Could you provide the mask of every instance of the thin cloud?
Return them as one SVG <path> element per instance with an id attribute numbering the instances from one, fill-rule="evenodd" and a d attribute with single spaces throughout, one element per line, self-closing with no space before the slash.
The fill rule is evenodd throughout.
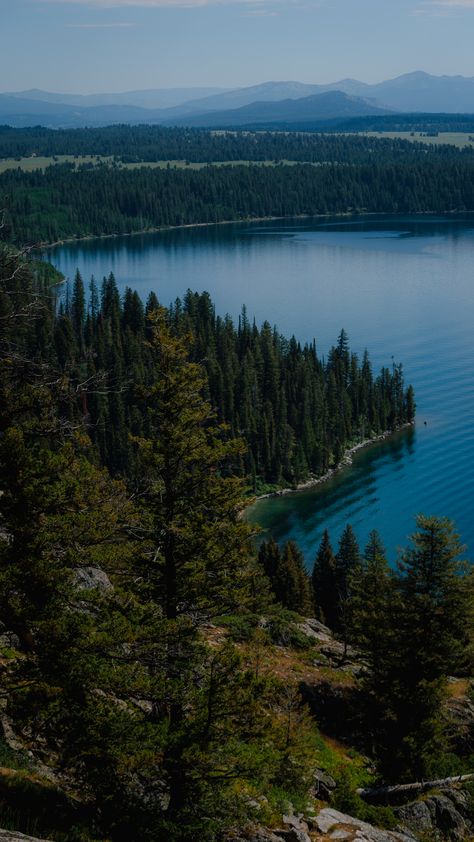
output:
<path id="1" fill-rule="evenodd" d="M 212 5 L 227 5 L 234 2 L 249 4 L 257 3 L 257 0 L 39 0 L 39 2 L 49 2 L 67 5 L 76 5 L 85 6 L 98 9 L 128 7 L 157 8 L 189 8 L 204 7 Z"/>
<path id="2" fill-rule="evenodd" d="M 67 5 L 75 5 L 86 6 L 97 9 L 129 7 L 154 8 L 195 8 L 211 6 L 238 5 L 249 7 L 257 7 L 261 9 L 265 9 L 269 6 L 277 6 L 282 4 L 282 0 L 36 0 L 36 2 L 48 2 Z M 295 4 L 295 0 L 286 0 L 287 3 Z M 315 6 L 319 5 L 318 0 L 315 0 Z"/>
<path id="3" fill-rule="evenodd" d="M 278 16 L 278 12 L 274 10 L 267 9 L 263 8 L 256 9 L 252 9 L 242 14 L 243 17 L 273 17 Z"/>
<path id="4" fill-rule="evenodd" d="M 447 17 L 462 13 L 462 11 L 474 10 L 474 0 L 422 0 L 421 4 L 410 13 L 414 16 L 437 17 Z"/>
<path id="5" fill-rule="evenodd" d="M 437 11 L 444 11 L 460 9 L 474 9 L 474 0 L 425 0 L 420 8 L 421 11 Z"/>
<path id="6" fill-rule="evenodd" d="M 104 29 L 127 28 L 132 28 L 138 25 L 134 23 L 120 22 L 111 22 L 109 23 L 76 23 L 66 24 L 66 28 L 79 29 Z"/>

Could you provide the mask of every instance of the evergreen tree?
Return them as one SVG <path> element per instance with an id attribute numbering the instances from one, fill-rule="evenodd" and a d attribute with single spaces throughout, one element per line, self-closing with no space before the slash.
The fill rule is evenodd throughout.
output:
<path id="1" fill-rule="evenodd" d="M 279 568 L 277 572 L 275 586 L 278 600 L 287 608 L 304 616 L 309 616 L 312 612 L 313 604 L 311 582 L 305 567 L 304 558 L 298 546 L 295 541 L 290 540 L 284 545 Z"/>
<path id="2" fill-rule="evenodd" d="M 265 574 L 270 581 L 270 582 L 274 591 L 277 577 L 281 562 L 281 554 L 279 546 L 273 538 L 268 541 L 263 541 L 260 545 L 258 555 L 258 560 Z"/>
<path id="3" fill-rule="evenodd" d="M 384 713 L 378 747 L 381 771 L 390 780 L 416 780 L 432 776 L 446 769 L 444 758 L 448 745 L 443 705 L 446 694 L 446 676 L 464 667 L 469 631 L 469 602 L 465 564 L 461 559 L 462 548 L 452 522 L 447 519 L 420 515 L 416 518 L 417 530 L 412 537 L 412 545 L 401 554 L 396 591 L 384 625 L 384 649 L 372 664 L 374 669 L 370 687 L 371 693 Z"/>
<path id="4" fill-rule="evenodd" d="M 71 307 L 71 318 L 78 348 L 82 351 L 84 342 L 84 331 L 86 308 L 85 299 L 84 284 L 79 270 L 77 269 L 73 285 Z"/>
<path id="5" fill-rule="evenodd" d="M 336 627 L 338 619 L 337 615 L 338 593 L 336 579 L 336 561 L 331 544 L 328 530 L 325 529 L 314 564 L 312 574 L 312 583 L 314 595 L 314 601 L 316 612 L 322 621 L 332 628 Z"/>
<path id="6" fill-rule="evenodd" d="M 360 552 L 356 537 L 351 525 L 347 524 L 341 536 L 335 559 L 335 574 L 337 594 L 336 629 L 340 635 L 344 644 L 344 657 L 345 657 L 349 640 L 352 614 L 353 581 L 361 569 Z"/>
<path id="7" fill-rule="evenodd" d="M 214 786 L 214 796 L 223 795 L 233 761 L 219 742 L 222 779 L 212 771 L 209 742 L 211 733 L 222 734 L 228 723 L 233 722 L 235 739 L 239 730 L 237 714 L 222 701 L 221 693 L 229 694 L 230 676 L 235 676 L 235 662 L 222 664 L 226 679 L 218 683 L 215 673 L 205 678 L 206 649 L 197 632 L 215 615 L 237 610 L 258 600 L 258 570 L 253 566 L 249 543 L 250 528 L 240 517 L 242 483 L 226 473 L 241 451 L 241 443 L 227 439 L 225 429 L 215 423 L 210 405 L 202 396 L 205 380 L 200 365 L 189 362 L 184 342 L 173 337 L 161 310 L 151 314 L 150 350 L 154 363 L 154 377 L 151 387 L 141 390 L 141 398 L 146 408 L 151 439 L 138 441 L 146 481 L 142 497 L 147 513 L 144 525 L 147 551 L 143 556 L 141 592 L 161 607 L 165 621 L 159 670 L 152 664 L 151 678 L 156 691 L 152 701 L 151 723 L 167 732 L 161 750 L 163 756 L 162 769 L 168 783 L 170 799 L 164 820 L 170 838 L 174 838 L 182 821 L 202 809 Z M 211 698 L 201 691 L 208 681 L 213 704 L 204 720 L 201 703 L 211 704 Z M 235 749 L 235 740 L 228 747 Z"/>

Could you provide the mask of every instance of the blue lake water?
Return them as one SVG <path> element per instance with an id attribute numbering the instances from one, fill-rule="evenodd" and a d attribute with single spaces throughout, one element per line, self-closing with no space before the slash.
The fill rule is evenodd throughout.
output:
<path id="1" fill-rule="evenodd" d="M 265 318 L 287 335 L 293 334 L 301 341 L 316 339 L 319 353 L 324 356 L 343 326 L 348 332 L 352 349 L 360 353 L 368 347 L 375 369 L 394 360 L 403 362 L 407 381 L 414 384 L 418 409 L 416 428 L 356 454 L 352 467 L 339 472 L 331 481 L 313 490 L 257 503 L 249 514 L 278 539 L 296 538 L 310 563 L 326 526 L 335 544 L 347 521 L 352 524 L 362 544 L 373 527 L 380 531 L 392 561 L 412 530 L 416 512 L 453 517 L 465 543 L 474 550 L 474 218 L 373 216 L 330 220 L 301 220 L 208 227 L 67 244 L 50 250 L 46 256 L 71 279 L 78 267 L 86 280 L 93 274 L 99 280 L 113 270 L 120 288 L 131 286 L 144 297 L 153 289 L 165 305 L 189 289 L 210 292 L 219 313 L 237 317 L 243 303 L 260 324 Z"/>

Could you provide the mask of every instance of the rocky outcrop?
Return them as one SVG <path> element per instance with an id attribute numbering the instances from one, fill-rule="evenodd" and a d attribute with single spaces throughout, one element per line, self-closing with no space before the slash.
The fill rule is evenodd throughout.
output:
<path id="1" fill-rule="evenodd" d="M 416 833 L 423 833 L 435 842 L 446 839 L 463 841 L 471 837 L 472 831 L 472 825 L 470 819 L 470 799 L 468 794 L 462 790 L 446 789 L 438 793 L 431 794 L 424 799 L 406 804 L 395 809 L 395 813 L 402 823 Z"/>
<path id="2" fill-rule="evenodd" d="M 329 628 L 319 621 L 313 618 L 305 618 L 304 622 L 298 623 L 298 629 L 309 638 L 316 641 L 324 643 L 329 643 L 333 641 L 333 633 Z"/>
<path id="3" fill-rule="evenodd" d="M 324 835 L 321 840 L 346 840 L 346 842 L 389 842 L 413 842 L 417 838 L 409 832 L 382 830 L 331 808 L 324 808 L 311 823 L 313 829 Z"/>
<path id="4" fill-rule="evenodd" d="M 284 829 L 278 829 L 271 831 L 261 827 L 253 827 L 227 837 L 226 842 L 330 842 L 330 840 L 339 840 L 349 842 L 416 842 L 416 837 L 407 830 L 391 831 L 380 829 L 331 808 L 325 808 L 314 818 L 308 818 L 304 819 L 299 816 L 284 817 L 288 826 Z"/>

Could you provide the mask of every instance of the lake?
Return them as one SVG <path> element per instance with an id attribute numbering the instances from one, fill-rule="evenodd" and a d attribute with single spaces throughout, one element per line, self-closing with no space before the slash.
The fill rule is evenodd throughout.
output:
<path id="1" fill-rule="evenodd" d="M 392 562 L 413 528 L 416 512 L 453 517 L 465 543 L 474 549 L 474 218 L 373 216 L 224 225 L 74 243 L 50 249 L 46 256 L 71 279 L 78 267 L 86 280 L 93 274 L 99 281 L 112 270 L 121 289 L 128 285 L 145 297 L 153 289 L 165 305 L 187 290 L 209 291 L 219 313 L 237 317 L 243 304 L 259 324 L 266 318 L 282 332 L 303 342 L 316 339 L 319 355 L 325 355 L 342 327 L 349 333 L 351 348 L 361 354 L 368 347 L 375 370 L 394 361 L 403 363 L 406 380 L 414 385 L 418 410 L 416 428 L 396 434 L 392 439 L 357 453 L 352 466 L 337 473 L 332 480 L 313 490 L 258 502 L 248 514 L 279 540 L 297 539 L 310 565 L 326 526 L 335 544 L 347 521 L 352 524 L 362 545 L 373 527 L 380 531 Z"/>

